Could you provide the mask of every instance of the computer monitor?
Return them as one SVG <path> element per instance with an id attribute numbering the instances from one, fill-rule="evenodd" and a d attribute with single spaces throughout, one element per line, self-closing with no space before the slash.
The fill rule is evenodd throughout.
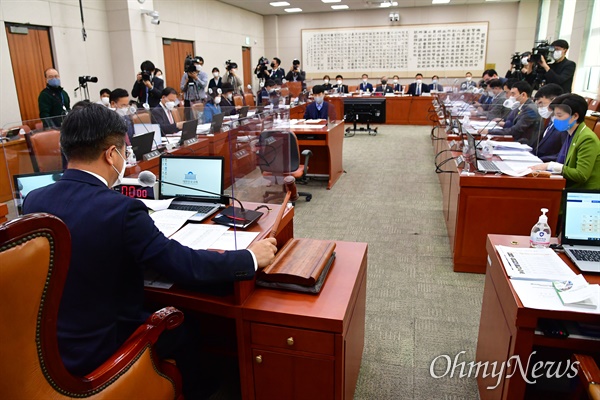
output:
<path id="1" fill-rule="evenodd" d="M 42 172 L 26 174 L 19 174 L 13 175 L 15 205 L 19 214 L 22 215 L 22 205 L 25 198 L 31 191 L 54 183 L 60 179 L 64 171 L 50 171 L 48 172 Z"/>

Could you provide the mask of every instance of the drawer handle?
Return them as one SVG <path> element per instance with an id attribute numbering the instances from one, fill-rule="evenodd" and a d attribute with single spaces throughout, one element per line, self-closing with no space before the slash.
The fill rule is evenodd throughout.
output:
<path id="1" fill-rule="evenodd" d="M 255 357 L 256 363 L 260 364 L 261 362 L 262 364 L 262 355 L 259 355 Z"/>
<path id="2" fill-rule="evenodd" d="M 287 341 L 286 341 L 289 346 L 293 346 L 294 345 L 294 341 L 293 337 L 291 337 L 287 338 Z"/>

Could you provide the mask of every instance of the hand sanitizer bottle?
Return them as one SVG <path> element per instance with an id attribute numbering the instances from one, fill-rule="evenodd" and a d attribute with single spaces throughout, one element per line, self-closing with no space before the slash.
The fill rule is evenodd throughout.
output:
<path id="1" fill-rule="evenodd" d="M 541 208 L 542 214 L 539 218 L 538 222 L 534 225 L 531 231 L 530 240 L 530 247 L 540 248 L 549 247 L 550 245 L 551 230 L 547 222 L 549 217 L 545 216 L 549 209 Z"/>
<path id="2" fill-rule="evenodd" d="M 470 149 L 468 144 L 464 143 L 462 150 L 462 154 L 464 164 L 463 168 L 463 172 L 469 173 L 470 171 L 470 161 L 471 163 L 470 154 Z"/>

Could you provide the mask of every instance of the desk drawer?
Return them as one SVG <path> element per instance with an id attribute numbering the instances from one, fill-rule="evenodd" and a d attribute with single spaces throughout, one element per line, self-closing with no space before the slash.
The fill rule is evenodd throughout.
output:
<path id="1" fill-rule="evenodd" d="M 327 333 L 269 325 L 253 323 L 251 325 L 251 334 L 252 344 L 281 348 L 292 350 L 323 354 L 330 355 L 334 355 L 334 335 Z"/>

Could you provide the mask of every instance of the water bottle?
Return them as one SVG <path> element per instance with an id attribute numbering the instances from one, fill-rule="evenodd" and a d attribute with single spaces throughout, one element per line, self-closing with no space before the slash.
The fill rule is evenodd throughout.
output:
<path id="1" fill-rule="evenodd" d="M 463 171 L 469 173 L 470 171 L 470 149 L 468 144 L 464 143 L 462 150 L 464 164 L 463 169 Z"/>
<path id="2" fill-rule="evenodd" d="M 482 150 L 481 155 L 487 160 L 491 160 L 493 156 L 493 146 L 490 140 L 489 139 L 482 143 Z"/>
<path id="3" fill-rule="evenodd" d="M 538 221 L 532 228 L 530 236 L 530 247 L 539 248 L 546 248 L 550 246 L 551 229 L 547 223 L 548 219 L 546 215 L 549 209 L 541 208 L 542 213 Z"/>
<path id="4" fill-rule="evenodd" d="M 128 165 L 136 165 L 137 162 L 136 157 L 132 149 L 132 146 L 127 146 L 127 150 L 129 155 L 128 159 L 126 160 Z"/>

